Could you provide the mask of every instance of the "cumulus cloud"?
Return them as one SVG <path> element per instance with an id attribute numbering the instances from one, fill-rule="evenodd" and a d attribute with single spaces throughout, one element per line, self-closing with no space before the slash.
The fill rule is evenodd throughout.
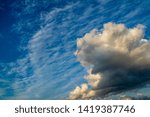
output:
<path id="1" fill-rule="evenodd" d="M 78 39 L 77 42 L 77 50 L 75 53 L 79 62 L 87 69 L 88 69 L 88 73 L 85 77 L 86 80 L 87 78 L 88 84 L 86 84 L 86 89 L 81 84 L 81 88 L 78 86 L 71 92 L 69 98 L 72 99 L 90 99 L 94 97 L 102 97 L 110 93 L 123 91 L 124 90 L 129 90 L 130 88 L 134 88 L 140 86 L 146 82 L 150 80 L 150 41 L 148 40 L 143 39 L 144 37 L 144 26 L 142 25 L 137 25 L 136 27 L 132 28 L 128 28 L 123 24 L 119 24 L 111 23 L 112 22 L 104 24 L 102 32 L 95 29 L 88 33 L 84 35 L 84 37 Z M 92 95 L 88 95 L 90 91 L 91 92 L 92 90 Z M 89 96 L 84 96 L 87 95 Z"/>
<path id="2" fill-rule="evenodd" d="M 82 84 L 81 87 L 77 86 L 71 93 L 70 91 L 70 97 L 68 98 L 73 99 L 81 99 L 93 97 L 95 96 L 95 92 L 92 90 L 88 90 L 88 85 L 86 84 Z"/>

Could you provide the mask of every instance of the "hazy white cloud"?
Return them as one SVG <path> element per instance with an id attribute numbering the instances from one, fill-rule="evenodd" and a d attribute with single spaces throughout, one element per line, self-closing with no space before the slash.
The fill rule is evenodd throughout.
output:
<path id="1" fill-rule="evenodd" d="M 146 94 L 139 93 L 134 96 L 130 96 L 124 95 L 120 96 L 120 99 L 125 100 L 150 100 L 150 96 L 144 95 Z"/>
<path id="2" fill-rule="evenodd" d="M 123 24 L 119 24 L 111 23 L 112 22 L 104 24 L 103 30 L 101 32 L 95 29 L 88 33 L 84 35 L 84 37 L 78 39 L 77 42 L 77 49 L 76 53 L 75 53 L 77 57 L 79 62 L 85 67 L 91 70 L 88 70 L 88 74 L 84 78 L 87 79 L 89 88 L 90 90 L 85 92 L 79 91 L 77 90 L 82 90 L 82 85 L 81 88 L 75 88 L 75 90 L 70 93 L 70 99 L 76 99 L 80 98 L 83 99 L 83 95 L 88 94 L 91 90 L 94 91 L 95 97 L 99 96 L 102 97 L 106 95 L 111 92 L 116 92 L 129 89 L 138 86 L 147 81 L 150 80 L 150 72 L 149 74 L 150 68 L 150 41 L 148 40 L 143 39 L 144 37 L 144 26 L 142 25 L 137 25 L 136 27 L 132 28 L 128 28 Z M 86 95 L 84 99 L 88 99 L 86 97 Z M 79 95 L 75 98 L 76 96 L 74 95 Z M 93 98 L 93 94 L 91 97 Z"/>

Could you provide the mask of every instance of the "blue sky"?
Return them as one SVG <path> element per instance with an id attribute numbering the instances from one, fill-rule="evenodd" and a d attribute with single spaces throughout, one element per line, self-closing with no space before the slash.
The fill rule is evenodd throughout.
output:
<path id="1" fill-rule="evenodd" d="M 81 66 L 79 62 L 78 62 L 74 53 L 76 50 L 76 39 L 82 37 L 93 29 L 97 29 L 101 30 L 104 23 L 110 22 L 121 23 L 125 24 L 129 28 L 137 25 L 138 24 L 142 24 L 146 26 L 145 31 L 145 38 L 149 39 L 150 32 L 149 28 L 150 28 L 150 13 L 150 0 L 89 0 L 45 0 L 41 1 L 37 0 L 0 0 L 0 99 L 67 99 L 68 93 L 72 90 L 78 85 L 87 81 L 83 78 L 86 73 L 86 69 Z M 147 94 L 147 88 L 141 91 L 143 94 L 144 90 Z"/>

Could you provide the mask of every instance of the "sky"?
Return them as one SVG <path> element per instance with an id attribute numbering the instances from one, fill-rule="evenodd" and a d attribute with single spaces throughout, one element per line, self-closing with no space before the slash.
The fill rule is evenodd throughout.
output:
<path id="1" fill-rule="evenodd" d="M 109 76 L 99 68 L 97 72 L 92 72 L 93 66 L 96 66 L 95 62 L 101 65 L 102 55 L 106 56 L 107 54 L 109 59 L 114 58 L 108 51 L 102 52 L 98 49 L 96 53 L 101 56 L 96 59 L 87 57 L 94 54 L 89 52 L 96 52 L 91 48 L 96 47 L 90 44 L 85 46 L 81 44 L 84 51 L 79 47 L 79 40 L 86 40 L 85 35 L 94 35 L 89 38 L 94 44 L 95 36 L 103 35 L 103 31 L 107 31 L 107 29 L 111 29 L 113 34 L 117 30 L 121 36 L 119 31 L 124 29 L 116 28 L 122 24 L 125 28 L 125 30 L 136 29 L 136 28 L 142 32 L 134 31 L 140 35 L 135 36 L 136 43 L 140 43 L 142 39 L 149 40 L 150 36 L 150 13 L 150 0 L 77 0 L 41 0 L 43 1 L 35 0 L 0 0 L 0 99 L 68 99 L 76 94 L 74 93 L 76 86 L 81 95 L 77 94 L 77 99 L 84 99 L 82 95 L 83 94 L 94 90 L 94 94 L 95 94 L 95 87 L 89 84 L 89 81 L 86 77 L 94 75 L 102 73 L 105 76 Z M 118 90 L 109 90 L 105 95 L 97 94 L 91 97 L 94 99 L 138 99 L 140 98 L 149 99 L 150 95 L 149 90 L 149 67 L 145 68 L 146 64 L 148 67 L 149 62 L 144 64 L 140 63 L 139 68 L 143 65 L 145 70 L 129 69 L 130 73 L 126 71 L 125 79 L 129 76 L 139 78 L 145 80 L 137 80 L 140 82 L 127 82 L 124 87 Z M 142 51 L 147 54 L 143 56 L 143 60 L 149 57 L 150 53 L 147 52 L 150 47 L 146 47 L 149 48 Z M 96 86 L 96 90 L 101 90 L 101 84 L 98 79 L 98 85 Z M 77 51 L 85 53 L 81 56 L 75 54 Z M 130 88 L 125 88 L 130 83 L 135 85 L 129 89 Z M 110 85 L 110 82 L 106 80 L 106 86 Z M 84 62 L 90 63 L 90 65 L 83 65 Z M 119 48 L 121 43 L 119 40 L 117 43 Z M 109 67 L 104 65 L 109 73 Z M 137 57 L 141 57 L 143 54 L 138 54 Z M 125 63 L 126 61 L 121 61 L 119 58 L 120 63 Z M 136 27 L 140 24 L 143 28 Z M 130 41 L 134 38 L 126 38 Z M 103 46 L 101 41 L 99 47 Z M 108 24 L 113 24 L 116 26 L 108 25 Z M 117 55 L 121 58 L 123 55 Z M 91 33 L 94 29 L 96 32 Z M 137 71 L 141 73 L 137 75 Z M 112 44 L 107 44 L 111 47 Z M 85 51 L 91 54 L 88 55 Z M 113 66 L 110 63 L 108 66 Z M 114 37 L 108 36 L 112 39 Z M 116 39 L 121 37 L 117 36 Z M 110 77 L 114 77 L 114 74 Z M 89 89 L 87 90 L 83 90 L 81 89 Z M 90 70 L 92 74 L 90 75 Z"/>

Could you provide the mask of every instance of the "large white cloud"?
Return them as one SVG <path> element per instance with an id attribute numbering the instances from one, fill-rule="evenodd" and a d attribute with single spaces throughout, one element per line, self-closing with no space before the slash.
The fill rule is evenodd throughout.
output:
<path id="1" fill-rule="evenodd" d="M 82 65 L 88 69 L 88 73 L 85 77 L 86 80 L 87 78 L 88 83 L 86 89 L 87 90 L 83 92 L 83 86 L 75 88 L 70 94 L 69 98 L 72 99 L 86 99 L 98 97 L 102 97 L 108 94 L 113 92 L 117 92 L 130 89 L 141 85 L 149 80 L 150 80 L 150 41 L 148 40 L 143 39 L 144 37 L 144 26 L 142 25 L 137 25 L 136 27 L 132 28 L 128 28 L 123 24 L 119 24 L 111 23 L 112 22 L 104 24 L 104 25 L 103 31 L 99 31 L 95 29 L 88 33 L 83 37 L 78 39 L 77 42 L 77 49 L 76 53 L 75 53 L 79 61 Z M 92 90 L 92 95 L 89 96 L 89 94 Z"/>

